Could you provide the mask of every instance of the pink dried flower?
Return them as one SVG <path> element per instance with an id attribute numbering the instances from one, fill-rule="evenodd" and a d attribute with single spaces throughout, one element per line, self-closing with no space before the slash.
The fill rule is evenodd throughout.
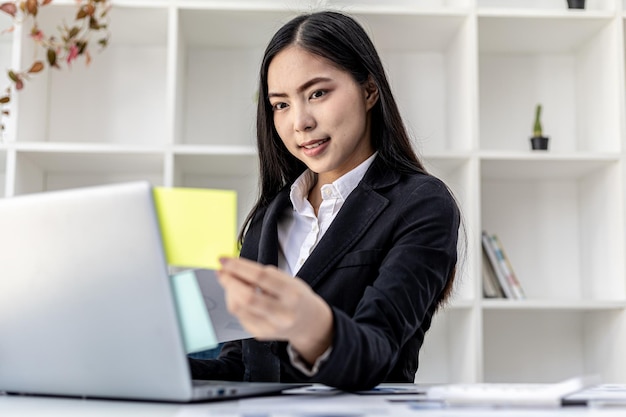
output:
<path id="1" fill-rule="evenodd" d="M 77 44 L 72 44 L 69 49 L 67 57 L 67 63 L 68 65 L 79 56 L 79 48 L 75 45 Z"/>
<path id="2" fill-rule="evenodd" d="M 44 35 L 42 31 L 38 29 L 32 31 L 31 35 L 30 35 L 35 42 L 42 42 L 44 38 Z"/>

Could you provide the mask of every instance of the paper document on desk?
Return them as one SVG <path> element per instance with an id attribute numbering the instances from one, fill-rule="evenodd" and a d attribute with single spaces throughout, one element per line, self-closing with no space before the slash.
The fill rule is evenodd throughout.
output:
<path id="1" fill-rule="evenodd" d="M 237 210 L 236 195 L 234 191 L 197 188 L 176 188 L 154 187 L 154 199 L 166 257 L 169 265 L 191 268 L 219 268 L 219 256 L 236 256 L 237 250 Z"/>
<path id="2" fill-rule="evenodd" d="M 223 342 L 242 339 L 251 338 L 251 334 L 244 330 L 237 318 L 230 313 L 227 309 L 224 290 L 217 280 L 216 271 L 208 269 L 196 269 L 194 272 L 205 303 L 206 308 L 211 318 L 218 341 Z"/>
<path id="3" fill-rule="evenodd" d="M 183 271 L 171 276 L 173 290 L 186 349 L 187 353 L 198 352 L 216 347 L 218 343 L 248 338 L 252 337 L 240 324 L 237 318 L 228 312 L 224 296 L 224 291 L 218 281 L 214 270 L 201 269 Z"/>

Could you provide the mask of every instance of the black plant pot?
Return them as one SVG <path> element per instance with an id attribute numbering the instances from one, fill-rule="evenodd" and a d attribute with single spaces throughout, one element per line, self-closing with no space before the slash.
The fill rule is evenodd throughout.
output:
<path id="1" fill-rule="evenodd" d="M 548 147 L 549 137 L 539 136 L 535 136 L 530 138 L 531 146 L 532 150 L 548 150 Z"/>
<path id="2" fill-rule="evenodd" d="M 568 8 L 573 9 L 584 9 L 585 7 L 585 0 L 567 0 L 568 6 Z"/>

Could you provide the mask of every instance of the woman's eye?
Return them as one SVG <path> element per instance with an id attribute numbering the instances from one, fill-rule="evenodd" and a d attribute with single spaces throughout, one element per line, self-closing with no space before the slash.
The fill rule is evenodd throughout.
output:
<path id="1" fill-rule="evenodd" d="M 322 90 L 316 90 L 311 94 L 311 98 L 319 98 L 325 95 L 326 93 L 326 91 Z"/>
<path id="2" fill-rule="evenodd" d="M 273 104 L 272 107 L 273 110 L 281 110 L 287 107 L 287 104 L 283 102 L 280 102 Z"/>

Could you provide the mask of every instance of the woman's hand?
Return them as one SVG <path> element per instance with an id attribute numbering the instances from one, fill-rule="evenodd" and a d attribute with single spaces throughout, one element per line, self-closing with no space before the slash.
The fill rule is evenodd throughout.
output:
<path id="1" fill-rule="evenodd" d="M 219 282 L 225 288 L 227 309 L 237 317 L 244 328 L 256 338 L 262 340 L 287 340 L 306 362 L 312 364 L 332 344 L 333 322 L 332 312 L 327 303 L 299 278 L 294 278 L 273 266 L 267 266 L 242 258 L 221 258 L 222 269 L 218 273 Z"/>

